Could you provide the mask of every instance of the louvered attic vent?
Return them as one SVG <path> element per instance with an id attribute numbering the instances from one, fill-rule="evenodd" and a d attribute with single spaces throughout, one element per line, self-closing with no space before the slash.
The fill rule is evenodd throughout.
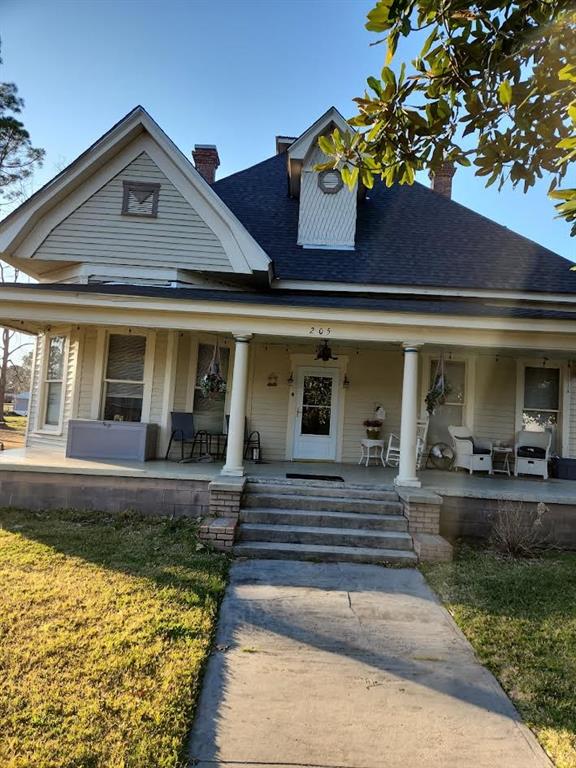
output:
<path id="1" fill-rule="evenodd" d="M 157 217 L 160 184 L 143 182 L 123 181 L 123 190 L 122 214 L 126 215 L 146 217 Z"/>

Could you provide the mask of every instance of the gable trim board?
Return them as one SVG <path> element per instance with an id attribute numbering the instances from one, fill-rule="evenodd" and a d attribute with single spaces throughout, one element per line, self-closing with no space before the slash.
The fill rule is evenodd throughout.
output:
<path id="1" fill-rule="evenodd" d="M 287 153 L 290 160 L 303 161 L 316 138 L 327 130 L 327 128 L 333 124 L 343 133 L 355 133 L 354 129 L 350 126 L 340 112 L 333 105 L 322 115 L 293 142 L 287 149 Z"/>
<path id="2" fill-rule="evenodd" d="M 151 159 L 220 240 L 230 262 L 232 272 L 251 274 L 255 272 L 270 272 L 270 260 L 262 249 L 192 165 L 159 128 L 144 110 L 137 108 L 68 168 L 0 223 L 0 253 L 7 262 L 20 267 L 34 275 L 33 257 L 37 249 L 54 228 L 121 172 L 144 151 Z"/>

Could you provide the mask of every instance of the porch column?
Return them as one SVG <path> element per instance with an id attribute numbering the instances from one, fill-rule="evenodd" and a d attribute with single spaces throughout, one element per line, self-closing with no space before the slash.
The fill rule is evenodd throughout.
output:
<path id="1" fill-rule="evenodd" d="M 399 470 L 398 475 L 395 479 L 395 486 L 421 487 L 421 483 L 416 475 L 416 469 L 417 457 L 416 453 L 417 437 L 418 393 L 418 353 L 419 345 L 404 343 L 404 366 L 401 413 L 400 450 Z"/>
<path id="2" fill-rule="evenodd" d="M 250 335 L 235 336 L 235 350 L 230 403 L 230 411 L 226 457 L 226 463 L 222 470 L 222 475 L 243 476 L 245 472 L 243 461 L 248 375 L 249 349 Z"/>

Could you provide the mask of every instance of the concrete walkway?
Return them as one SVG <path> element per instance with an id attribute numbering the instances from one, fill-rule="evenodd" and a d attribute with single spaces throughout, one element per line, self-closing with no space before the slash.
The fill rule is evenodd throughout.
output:
<path id="1" fill-rule="evenodd" d="M 255 560 L 235 563 L 222 609 L 215 649 L 211 657 L 190 742 L 190 766 L 272 766 L 279 768 L 541 768 L 551 765 L 492 675 L 475 660 L 472 649 L 416 570 L 394 570 L 374 566 Z"/>

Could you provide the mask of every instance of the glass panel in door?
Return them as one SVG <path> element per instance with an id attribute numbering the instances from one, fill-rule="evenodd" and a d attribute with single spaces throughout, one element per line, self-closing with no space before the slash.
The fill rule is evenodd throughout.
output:
<path id="1" fill-rule="evenodd" d="M 332 377 L 325 377 L 310 375 L 305 375 L 303 383 L 301 427 L 301 435 L 330 435 L 331 419 L 332 389 L 333 383 Z"/>

